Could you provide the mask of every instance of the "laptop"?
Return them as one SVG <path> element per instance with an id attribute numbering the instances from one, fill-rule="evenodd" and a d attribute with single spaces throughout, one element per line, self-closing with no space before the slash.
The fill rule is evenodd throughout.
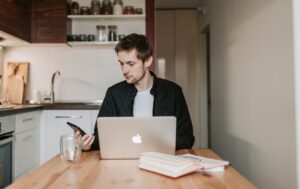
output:
<path id="1" fill-rule="evenodd" d="M 147 152 L 151 151 L 164 153 L 171 154 L 175 155 L 176 135 L 176 118 L 171 116 L 165 116 L 161 117 L 98 117 L 97 122 L 99 140 L 101 159 L 137 159 L 142 152 Z"/>

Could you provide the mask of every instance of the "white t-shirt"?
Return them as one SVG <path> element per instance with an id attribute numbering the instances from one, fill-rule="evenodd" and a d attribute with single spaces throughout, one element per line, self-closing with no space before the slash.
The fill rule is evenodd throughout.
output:
<path id="1" fill-rule="evenodd" d="M 133 115 L 134 117 L 143 116 L 153 116 L 153 108 L 154 96 L 150 93 L 150 89 L 147 90 L 138 92 L 137 91 L 137 95 L 136 95 L 134 100 Z"/>

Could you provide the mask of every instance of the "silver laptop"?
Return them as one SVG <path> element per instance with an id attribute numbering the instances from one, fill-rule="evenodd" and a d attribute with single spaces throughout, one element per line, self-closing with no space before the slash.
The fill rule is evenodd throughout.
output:
<path id="1" fill-rule="evenodd" d="M 170 154 L 175 154 L 176 134 L 176 117 L 169 117 L 163 116 L 165 117 L 99 117 L 97 120 L 98 132 L 100 147 L 100 153 L 102 159 L 134 159 L 139 158 L 140 153 L 152 151 Z"/>

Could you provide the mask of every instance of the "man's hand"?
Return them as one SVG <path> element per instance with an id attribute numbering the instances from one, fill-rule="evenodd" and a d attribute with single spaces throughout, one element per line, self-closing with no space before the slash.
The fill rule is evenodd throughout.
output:
<path id="1" fill-rule="evenodd" d="M 91 146 L 95 139 L 95 136 L 93 135 L 89 135 L 85 134 L 87 135 L 82 136 L 82 149 L 83 151 L 87 151 L 91 149 Z M 75 136 L 79 136 L 80 134 L 80 132 L 78 131 L 76 131 Z"/>
<path id="2" fill-rule="evenodd" d="M 87 135 L 87 134 L 83 136 L 82 139 L 82 149 L 85 151 L 87 151 L 91 149 L 91 146 L 95 139 L 95 136 L 93 135 Z"/>

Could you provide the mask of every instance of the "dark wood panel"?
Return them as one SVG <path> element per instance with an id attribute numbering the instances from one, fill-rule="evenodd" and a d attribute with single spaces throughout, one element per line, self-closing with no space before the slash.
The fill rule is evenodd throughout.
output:
<path id="1" fill-rule="evenodd" d="M 30 18 L 30 1 L 24 0 L 0 0 L 0 30 L 27 41 L 30 41 Z"/>
<path id="2" fill-rule="evenodd" d="M 153 63 L 150 68 L 151 71 L 154 71 L 155 69 L 156 56 L 156 52 L 155 33 L 155 0 L 146 0 L 146 35 L 151 42 L 153 47 L 153 59 L 154 57 Z"/>
<path id="3" fill-rule="evenodd" d="M 32 33 L 32 42 L 37 43 L 66 43 L 67 27 L 67 1 L 61 0 L 33 0 L 33 3 L 31 11 L 31 17 L 32 27 L 31 25 Z"/>

